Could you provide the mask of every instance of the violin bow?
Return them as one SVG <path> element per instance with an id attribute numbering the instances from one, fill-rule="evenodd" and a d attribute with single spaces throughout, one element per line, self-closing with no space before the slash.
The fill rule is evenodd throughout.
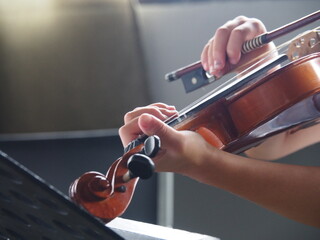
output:
<path id="1" fill-rule="evenodd" d="M 309 24 L 319 19 L 320 19 L 320 10 L 319 10 L 315 12 L 299 19 L 288 24 L 278 28 L 274 30 L 263 34 L 256 37 L 251 40 L 245 42 L 242 47 L 242 53 L 247 53 L 264 45 L 272 41 L 277 38 L 282 36 L 293 31 Z"/>
<path id="2" fill-rule="evenodd" d="M 245 42 L 242 47 L 242 53 L 247 53 L 261 47 L 266 44 L 284 35 L 309 24 L 320 19 L 320 10 L 317 11 L 290 23 L 276 29 L 272 31 L 265 33 Z M 180 79 L 184 75 L 196 70 L 202 69 L 202 65 L 200 61 L 191 64 L 169 73 L 165 75 L 165 79 L 170 82 Z"/>

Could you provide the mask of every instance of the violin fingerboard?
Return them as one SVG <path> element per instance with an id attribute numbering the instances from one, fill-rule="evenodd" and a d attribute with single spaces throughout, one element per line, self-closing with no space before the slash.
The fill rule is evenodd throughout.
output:
<path id="1" fill-rule="evenodd" d="M 134 140 L 129 143 L 124 149 L 124 153 L 126 153 L 140 145 L 144 143 L 144 141 L 149 137 L 145 135 L 143 135 Z"/>

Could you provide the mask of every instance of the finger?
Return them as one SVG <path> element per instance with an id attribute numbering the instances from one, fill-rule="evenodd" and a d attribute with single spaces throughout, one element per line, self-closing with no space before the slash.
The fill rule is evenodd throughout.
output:
<path id="1" fill-rule="evenodd" d="M 227 28 L 222 27 L 218 28 L 215 34 L 215 39 L 211 44 L 208 51 L 208 57 L 209 71 L 212 75 L 216 75 L 217 71 L 221 70 L 224 67 L 226 59 L 226 48 L 230 32 L 231 31 Z"/>
<path id="2" fill-rule="evenodd" d="M 242 16 L 241 16 L 229 21 L 222 26 L 217 29 L 215 33 L 214 39 L 215 39 L 210 46 L 208 53 L 209 56 L 208 59 L 210 71 L 211 74 L 216 76 L 219 77 L 223 71 L 222 71 L 225 67 L 227 64 L 227 47 L 230 40 L 230 36 L 234 28 L 238 27 L 239 25 L 243 24 L 243 22 L 247 20 L 247 18 Z"/>
<path id="3" fill-rule="evenodd" d="M 240 27 L 233 30 L 230 36 L 230 40 L 228 43 L 226 51 L 230 63 L 235 65 L 236 64 L 238 63 L 241 57 L 241 52 L 242 46 L 245 41 L 246 37 L 247 32 L 248 34 L 248 29 L 241 27 Z M 236 38 L 237 40 L 237 41 L 235 40 Z"/>
<path id="4" fill-rule="evenodd" d="M 149 136 L 156 135 L 168 146 L 174 146 L 177 141 L 176 140 L 176 130 L 175 130 L 171 127 L 153 116 L 148 114 L 145 114 L 141 115 L 138 121 L 139 126 L 143 133 Z"/>
<path id="5" fill-rule="evenodd" d="M 208 54 L 209 44 L 210 43 L 206 44 L 201 54 L 201 57 L 200 57 L 202 65 L 204 70 L 208 72 L 209 71 L 208 62 Z"/>
<path id="6" fill-rule="evenodd" d="M 136 108 L 136 109 L 132 111 L 127 113 L 124 118 L 125 124 L 121 127 L 119 129 L 119 135 L 121 139 L 123 145 L 125 146 L 142 134 L 142 132 L 138 125 L 138 120 L 141 115 L 145 113 L 147 113 L 154 116 L 160 120 L 163 121 L 167 119 L 167 118 L 177 114 L 177 111 L 176 111 L 174 106 L 170 106 L 162 103 L 156 103 L 145 107 Z"/>
<path id="7" fill-rule="evenodd" d="M 229 61 L 233 64 L 237 64 L 239 61 L 241 57 L 241 50 L 243 45 L 245 41 L 250 40 L 266 31 L 265 27 L 264 26 L 260 20 L 253 18 L 249 19 L 248 19 L 244 22 L 238 26 L 233 29 L 230 35 L 230 38 L 227 47 L 227 54 Z"/>
<path id="8" fill-rule="evenodd" d="M 140 128 L 138 124 L 138 118 L 135 118 L 128 123 L 119 128 L 119 130 L 118 130 L 120 138 L 124 147 L 128 145 L 129 143 L 137 138 L 143 133 Z"/>
<path id="9" fill-rule="evenodd" d="M 144 113 L 148 113 L 162 120 L 164 120 L 169 117 L 175 114 L 177 114 L 177 110 L 176 112 L 175 108 L 169 108 L 159 107 L 155 105 L 151 105 L 144 107 L 140 107 L 136 108 L 132 111 L 129 112 L 125 114 L 124 119 L 124 121 L 125 125 L 134 119 L 138 117 L 142 114 Z"/>
<path id="10" fill-rule="evenodd" d="M 175 106 L 171 105 L 168 105 L 164 103 L 152 103 L 154 104 L 150 104 L 150 106 L 154 106 L 162 108 L 166 108 L 172 110 L 176 110 Z"/>

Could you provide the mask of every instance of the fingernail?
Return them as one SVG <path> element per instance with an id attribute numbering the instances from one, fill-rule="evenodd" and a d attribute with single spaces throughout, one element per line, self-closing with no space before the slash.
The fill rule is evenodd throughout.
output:
<path id="1" fill-rule="evenodd" d="M 212 74 L 213 74 L 214 70 L 214 67 L 212 66 L 210 66 L 209 73 Z"/>
<path id="2" fill-rule="evenodd" d="M 216 60 L 214 62 L 213 68 L 216 69 L 220 69 L 222 65 L 222 63 L 220 61 Z"/>

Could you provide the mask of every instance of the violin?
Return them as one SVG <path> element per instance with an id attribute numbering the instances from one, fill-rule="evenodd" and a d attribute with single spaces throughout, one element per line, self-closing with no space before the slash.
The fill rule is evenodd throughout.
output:
<path id="1" fill-rule="evenodd" d="M 188 130 L 197 132 L 209 143 L 215 147 L 225 151 L 237 154 L 259 144 L 271 136 L 287 130 L 295 131 L 319 122 L 320 118 L 320 30 L 314 30 L 292 39 L 285 54 L 281 54 L 261 64 L 253 70 L 232 81 L 222 85 L 184 109 L 176 116 L 168 119 L 166 123 L 177 130 Z M 70 187 L 69 194 L 72 200 L 83 207 L 91 214 L 101 219 L 106 223 L 123 214 L 129 205 L 139 179 L 146 179 L 152 176 L 154 169 L 154 164 L 151 159 L 155 156 L 161 147 L 160 139 L 156 136 L 140 136 L 125 147 L 123 156 L 118 159 L 111 165 L 106 174 L 95 172 L 87 172 L 73 182 Z M 276 30 L 245 43 L 243 49 L 243 53 L 252 50 L 289 31 L 294 30 L 311 22 L 320 19 L 320 10 L 312 14 Z M 207 81 L 208 77 L 204 75 L 204 71 L 198 62 L 166 75 L 169 81 L 183 78 L 188 82 L 195 83 L 194 78 Z M 281 68 L 278 64 L 290 61 Z"/>

